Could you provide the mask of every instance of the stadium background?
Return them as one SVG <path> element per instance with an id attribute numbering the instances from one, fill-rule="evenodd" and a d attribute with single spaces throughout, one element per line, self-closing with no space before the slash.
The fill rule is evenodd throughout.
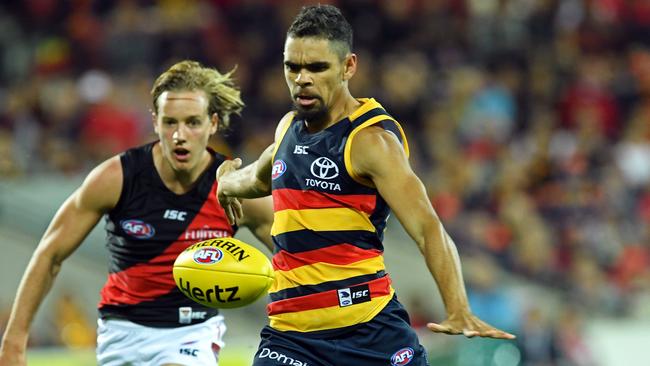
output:
<path id="1" fill-rule="evenodd" d="M 650 365 L 650 157 L 650 0 L 359 0 L 337 2 L 353 25 L 360 70 L 350 84 L 354 96 L 374 96 L 404 125 L 412 147 L 412 164 L 426 185 L 432 202 L 460 249 L 472 308 L 484 320 L 519 335 L 515 343 L 427 334 L 422 325 L 428 320 L 440 321 L 444 315 L 436 289 L 415 247 L 396 221 L 389 223 L 386 246 L 387 266 L 433 360 L 445 365 Z M 250 161 L 270 142 L 276 122 L 290 106 L 282 71 L 282 46 L 287 27 L 303 2 L 262 0 L 161 1 L 11 0 L 0 3 L 0 314 L 0 326 L 4 326 L 21 273 L 54 211 L 94 164 L 126 148 L 152 139 L 149 89 L 154 77 L 175 61 L 189 57 L 225 71 L 234 67 L 247 106 L 226 137 L 211 141 L 217 149 Z M 92 364 L 97 295 L 105 278 L 106 256 L 101 225 L 66 263 L 52 293 L 40 310 L 30 342 L 29 365 Z M 225 312 L 229 329 L 221 366 L 246 365 L 257 345 L 259 328 L 265 323 L 263 300 L 249 307 Z"/>

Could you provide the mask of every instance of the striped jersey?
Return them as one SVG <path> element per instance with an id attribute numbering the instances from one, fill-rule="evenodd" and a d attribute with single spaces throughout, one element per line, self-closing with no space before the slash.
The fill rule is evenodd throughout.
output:
<path id="1" fill-rule="evenodd" d="M 197 242 L 217 237 L 232 237 L 236 229 L 228 223 L 225 213 L 216 199 L 216 169 L 225 160 L 223 156 L 211 150 L 213 162 L 202 174 L 195 185 L 189 192 L 179 195 L 171 191 L 165 186 L 154 165 L 152 149 L 156 142 L 125 151 L 120 157 L 124 177 L 122 191 L 117 205 L 106 215 L 107 246 L 109 253 L 109 272 L 107 281 L 100 293 L 99 313 L 101 317 L 114 317 L 126 319 L 139 324 L 156 327 L 174 327 L 202 322 L 217 314 L 216 310 L 202 306 L 187 297 L 177 288 L 172 275 L 172 267 L 177 256 L 187 247 Z"/>
<path id="2" fill-rule="evenodd" d="M 389 208 L 376 189 L 362 177 L 355 175 L 351 168 L 350 155 L 354 136 L 362 129 L 372 125 L 381 127 L 396 135 L 408 155 L 408 145 L 401 126 L 373 99 L 358 99 L 363 104 L 348 117 L 319 132 L 309 134 L 303 120 L 293 119 L 286 127 L 276 144 L 273 160 L 272 177 L 272 191 L 274 206 L 274 223 L 272 229 L 275 252 L 272 261 L 276 278 L 269 292 L 271 301 L 267 307 L 271 327 L 283 331 L 311 332 L 338 329 L 369 321 L 383 309 L 393 296 L 394 291 L 384 265 L 382 238 L 389 212 Z"/>

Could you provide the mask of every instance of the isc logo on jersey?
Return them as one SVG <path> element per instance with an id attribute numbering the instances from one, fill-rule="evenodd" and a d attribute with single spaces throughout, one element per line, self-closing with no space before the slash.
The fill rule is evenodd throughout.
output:
<path id="1" fill-rule="evenodd" d="M 414 356 L 414 351 L 411 347 L 407 347 L 401 349 L 394 353 L 391 359 L 391 366 L 403 366 L 409 364 L 413 360 Z"/>
<path id="2" fill-rule="evenodd" d="M 208 248 L 203 248 L 195 252 L 193 258 L 196 263 L 203 264 L 211 264 L 219 262 L 223 257 L 223 253 L 219 248 L 206 247 Z"/>
<path id="3" fill-rule="evenodd" d="M 155 233 L 153 226 L 140 220 L 134 219 L 129 220 L 123 220 L 119 223 L 125 233 L 138 239 L 145 239 L 153 237 Z"/>
<path id="4" fill-rule="evenodd" d="M 287 166 L 285 162 L 282 160 L 276 160 L 273 165 L 272 168 L 272 179 L 274 180 L 281 176 L 287 170 Z"/>

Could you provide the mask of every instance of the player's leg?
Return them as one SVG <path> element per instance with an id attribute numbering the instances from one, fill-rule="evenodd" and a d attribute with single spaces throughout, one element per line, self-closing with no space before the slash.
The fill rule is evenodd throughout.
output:
<path id="1" fill-rule="evenodd" d="M 298 332 L 281 332 L 273 329 L 267 326 L 261 332 L 261 341 L 256 354 L 254 357 L 253 366 L 269 366 L 302 365 L 334 366 L 342 364 L 328 360 L 327 354 L 334 356 L 333 349 L 328 343 L 318 339 L 313 339 L 302 337 Z"/>
<path id="2" fill-rule="evenodd" d="M 218 364 L 218 358 L 219 352 L 224 345 L 223 338 L 226 328 L 222 316 L 220 315 L 210 319 L 203 323 L 182 327 L 165 330 L 163 336 L 157 338 L 155 343 L 150 343 L 152 348 L 146 347 L 141 351 L 152 357 L 142 357 L 149 360 L 147 364 L 157 365 L 202 366 L 214 366 Z"/>
<path id="3" fill-rule="evenodd" d="M 419 341 L 417 335 L 410 325 L 408 315 L 400 303 L 395 298 L 372 320 L 357 327 L 355 331 L 339 338 L 335 343 L 337 353 L 350 364 L 359 366 L 390 365 L 429 366 L 426 351 Z"/>
<path id="4" fill-rule="evenodd" d="M 96 357 L 98 366 L 113 366 L 136 365 L 138 358 L 137 347 L 140 335 L 136 328 L 131 327 L 132 323 L 120 320 L 108 320 L 98 319 Z"/>
<path id="5" fill-rule="evenodd" d="M 111 366 L 168 365 L 186 365 L 215 366 L 218 361 L 218 352 L 224 345 L 222 338 L 226 329 L 222 316 L 217 316 L 202 323 L 183 327 L 171 328 L 157 328 L 147 327 L 124 320 L 100 320 L 98 330 L 97 362 L 101 366 Z"/>

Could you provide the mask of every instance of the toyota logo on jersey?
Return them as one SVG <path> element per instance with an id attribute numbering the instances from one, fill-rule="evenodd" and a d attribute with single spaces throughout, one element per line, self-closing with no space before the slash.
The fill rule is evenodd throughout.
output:
<path id="1" fill-rule="evenodd" d="M 327 180 L 335 178 L 339 175 L 339 169 L 337 165 L 333 161 L 326 157 L 320 157 L 311 164 L 311 171 L 312 175 L 318 178 Z"/>
<path id="2" fill-rule="evenodd" d="M 213 264 L 219 262 L 223 257 L 223 252 L 217 248 L 208 247 L 199 250 L 195 252 L 193 258 L 196 263 L 203 264 Z"/>

